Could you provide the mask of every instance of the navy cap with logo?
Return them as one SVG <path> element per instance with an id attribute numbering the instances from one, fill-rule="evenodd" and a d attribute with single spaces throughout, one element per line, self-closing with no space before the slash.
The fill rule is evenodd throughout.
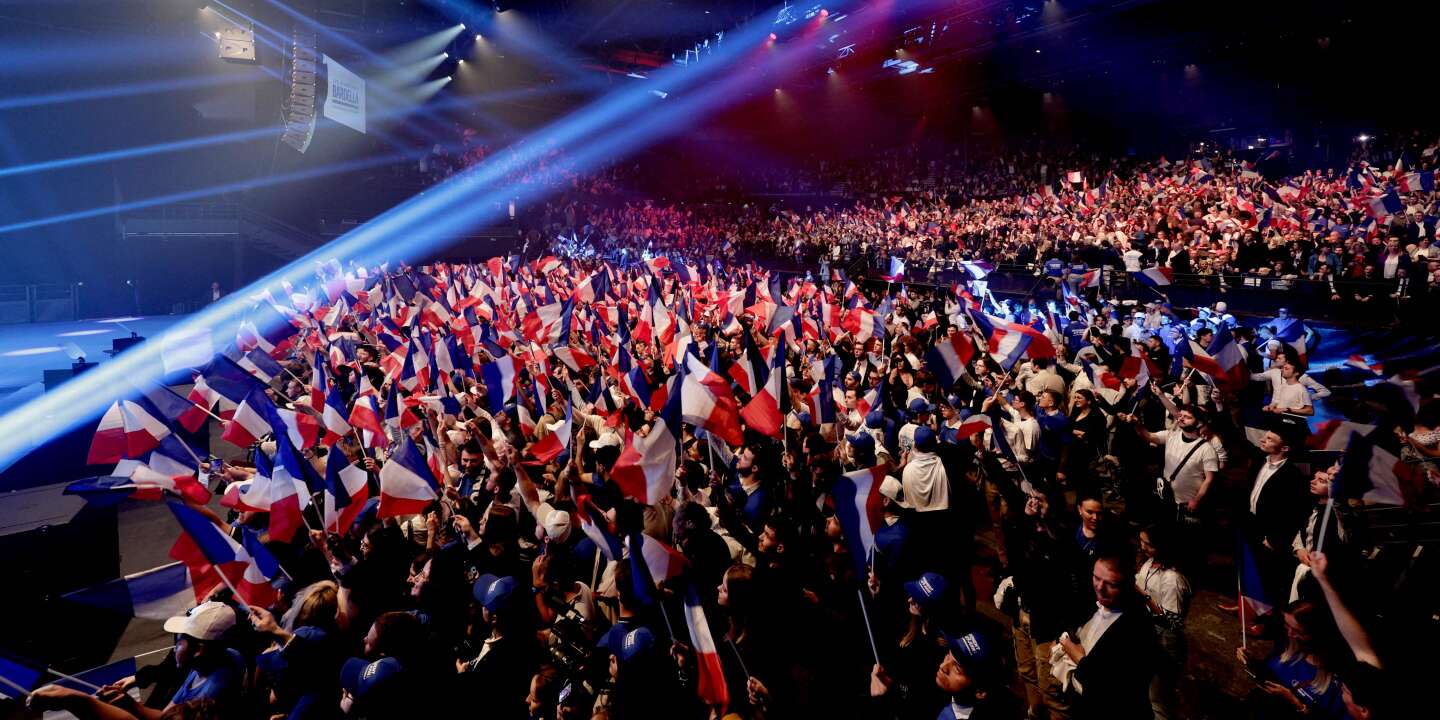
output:
<path id="1" fill-rule="evenodd" d="M 909 402 L 907 410 L 913 415 L 933 412 L 934 408 L 928 401 L 922 398 L 915 398 Z"/>
<path id="2" fill-rule="evenodd" d="M 614 648 L 614 654 L 621 663 L 628 663 L 637 656 L 653 648 L 655 644 L 654 634 L 646 628 L 640 627 L 631 630 L 623 635 L 618 643 L 618 647 Z"/>
<path id="3" fill-rule="evenodd" d="M 873 410 L 865 417 L 865 425 L 869 428 L 876 429 L 884 427 L 885 423 L 885 415 L 879 410 Z"/>
<path id="4" fill-rule="evenodd" d="M 944 577 L 937 573 L 927 571 L 916 580 L 905 582 L 903 586 L 907 594 L 923 609 L 929 610 L 937 606 L 944 594 L 948 584 Z"/>
<path id="5" fill-rule="evenodd" d="M 972 631 L 963 635 L 954 635 L 946 634 L 946 644 L 950 653 L 973 681 L 984 683 L 990 679 L 995 668 L 988 643 L 981 634 Z"/>
<path id="6" fill-rule="evenodd" d="M 341 687 L 357 699 L 361 701 L 373 698 L 377 693 L 384 691 L 387 687 L 396 683 L 403 670 L 399 661 L 391 656 L 371 662 L 361 658 L 352 658 L 346 661 L 341 672 Z"/>
<path id="7" fill-rule="evenodd" d="M 475 599 L 491 612 L 496 612 L 505 608 L 514 594 L 518 582 L 513 577 L 499 577 L 489 574 L 481 576 L 475 583 L 472 590 Z"/>

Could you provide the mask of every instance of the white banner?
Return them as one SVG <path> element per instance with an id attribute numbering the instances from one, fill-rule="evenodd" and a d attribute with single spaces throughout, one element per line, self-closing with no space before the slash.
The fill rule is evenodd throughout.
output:
<path id="1" fill-rule="evenodd" d="M 365 81 L 332 58 L 327 55 L 322 57 L 327 70 L 328 90 L 323 110 L 324 116 L 362 133 L 366 132 L 366 120 Z"/>

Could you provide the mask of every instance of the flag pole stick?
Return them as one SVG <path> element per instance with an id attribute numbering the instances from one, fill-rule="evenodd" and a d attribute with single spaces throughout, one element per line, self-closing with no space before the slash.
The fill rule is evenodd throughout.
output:
<path id="1" fill-rule="evenodd" d="M 868 610 L 865 601 L 864 592 L 861 588 L 857 588 L 857 596 L 861 607 L 868 638 L 876 663 L 880 664 L 880 658 L 878 652 L 878 648 L 876 644 L 868 615 Z"/>
<path id="2" fill-rule="evenodd" d="M 1314 543 L 1314 552 L 1322 552 L 1325 537 L 1327 533 L 1329 522 L 1333 511 L 1334 497 L 1327 497 L 1325 509 L 1319 531 Z"/>
<path id="3" fill-rule="evenodd" d="M 60 679 L 69 681 L 88 688 L 94 691 L 102 690 L 101 686 L 95 684 L 77 677 L 60 672 L 51 667 L 46 666 L 45 672 Z"/>
<path id="4" fill-rule="evenodd" d="M 28 697 L 31 693 L 30 690 L 7 678 L 0 674 L 0 682 L 9 687 L 12 688 L 20 693 L 15 699 L 20 699 Z"/>
<path id="5" fill-rule="evenodd" d="M 1243 559 L 1237 556 L 1236 561 L 1237 585 L 1237 600 L 1241 629 L 1241 636 L 1242 648 L 1248 648 L 1247 637 L 1247 630 L 1245 616 L 1245 599 L 1243 591 L 1242 569 Z M 1242 552 L 1245 550 L 1242 544 Z"/>
<path id="6" fill-rule="evenodd" d="M 186 400 L 193 406 L 201 410 L 210 417 L 220 422 L 225 422 L 224 419 L 213 412 L 209 408 L 189 400 Z"/>
<path id="7" fill-rule="evenodd" d="M 745 664 L 742 656 L 734 640 L 727 636 L 726 640 L 732 649 L 741 668 L 744 675 L 746 676 L 747 683 L 752 678 Z"/>
<path id="8" fill-rule="evenodd" d="M 220 578 L 226 587 L 230 590 L 235 601 L 239 606 L 241 610 L 248 614 L 250 609 L 249 605 L 245 602 L 231 581 L 221 569 L 216 567 L 216 573 Z"/>
<path id="9" fill-rule="evenodd" d="M 663 598 L 657 599 L 657 604 L 660 610 L 668 632 L 672 640 L 678 640 L 675 634 L 668 612 L 665 607 Z"/>

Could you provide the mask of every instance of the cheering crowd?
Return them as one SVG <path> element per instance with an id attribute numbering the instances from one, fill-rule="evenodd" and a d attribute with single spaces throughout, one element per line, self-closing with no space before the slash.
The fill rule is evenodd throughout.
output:
<path id="1" fill-rule="evenodd" d="M 1159 263 L 1176 272 L 1350 273 L 1357 262 L 1397 279 L 1423 266 L 1435 213 L 1429 170 L 1307 174 L 1278 190 L 1243 169 L 1198 162 L 1087 172 L 1068 189 L 982 198 L 931 190 L 805 214 L 647 206 L 554 205 L 543 231 L 568 252 L 394 269 L 321 266 L 313 286 L 265 296 L 228 350 L 195 372 L 194 385 L 118 402 L 101 423 L 89 459 L 116 470 L 70 489 L 90 499 L 163 499 L 183 530 L 170 555 L 187 565 L 198 605 L 164 624 L 176 642 L 166 661 L 91 694 L 53 684 L 33 690 L 30 705 L 90 717 L 384 717 L 456 707 L 511 718 L 641 717 L 1183 718 L 1191 599 L 1216 562 L 1228 566 L 1236 666 L 1255 680 L 1243 708 L 1254 717 L 1388 718 L 1406 707 L 1384 598 L 1364 591 L 1375 576 L 1363 530 L 1367 509 L 1433 502 L 1440 451 L 1440 406 L 1426 377 L 1357 368 L 1370 382 L 1345 389 L 1348 420 L 1313 418 L 1329 390 L 1306 371 L 1318 335 L 1290 313 L 1246 326 L 1224 307 L 1186 308 L 1118 301 L 1084 276 L 1107 263 L 1134 276 Z M 785 275 L 739 257 L 903 256 L 909 265 L 1075 260 L 1031 297 L 1001 302 L 972 281 L 937 287 L 883 283 L 838 271 Z M 1002 175 L 1031 177 L 1044 163 L 1034 158 Z M 189 446 L 214 428 L 216 456 Z"/>
<path id="2" fill-rule="evenodd" d="M 1391 148 L 1358 154 L 1348 171 L 1309 171 L 1279 181 L 1261 175 L 1265 157 L 1248 162 L 1214 152 L 1188 160 L 1143 162 L 1031 152 L 968 161 L 898 152 L 877 162 L 835 165 L 787 174 L 760 173 L 754 180 L 782 192 L 838 192 L 857 199 L 852 205 L 774 211 L 757 203 L 656 205 L 648 202 L 614 203 L 609 193 L 571 192 L 550 203 L 536 223 L 535 239 L 574 235 L 600 247 L 733 257 L 785 257 L 808 263 L 849 264 L 857 259 L 879 270 L 894 256 L 906 261 L 912 277 L 931 278 L 977 259 L 995 265 L 1039 266 L 1049 261 L 1130 273 L 1152 265 L 1218 289 L 1251 281 L 1306 280 L 1324 284 L 1322 297 L 1354 307 L 1385 310 L 1433 300 L 1440 289 L 1440 248 L 1434 247 L 1437 218 L 1433 172 L 1440 159 L 1434 138 L 1400 137 Z"/>

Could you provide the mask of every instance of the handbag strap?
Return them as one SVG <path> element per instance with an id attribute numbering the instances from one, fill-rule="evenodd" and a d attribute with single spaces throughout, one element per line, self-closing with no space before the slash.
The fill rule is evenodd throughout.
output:
<path id="1" fill-rule="evenodd" d="M 1173 484 L 1174 479 L 1177 477 L 1179 472 L 1183 469 L 1194 454 L 1205 441 L 1203 437 L 1197 439 L 1181 461 L 1171 473 L 1167 480 L 1167 484 Z"/>

